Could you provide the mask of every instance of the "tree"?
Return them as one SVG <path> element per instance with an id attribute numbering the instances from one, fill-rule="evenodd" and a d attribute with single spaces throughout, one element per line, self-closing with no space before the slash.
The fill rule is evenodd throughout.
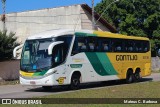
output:
<path id="1" fill-rule="evenodd" d="M 15 33 L 11 32 L 8 34 L 7 35 L 7 30 L 3 31 L 0 31 L 0 61 L 8 59 L 11 59 L 13 54 L 11 53 L 13 53 L 13 49 L 20 44 L 17 42 L 17 37 L 15 37 Z"/>
<path id="2" fill-rule="evenodd" d="M 119 1 L 111 5 L 102 17 L 109 21 L 118 31 L 119 33 L 128 35 L 141 36 L 150 38 L 152 42 L 152 51 L 155 51 L 155 47 L 156 47 L 160 48 L 160 42 L 157 40 L 160 40 L 160 0 L 119 0 Z M 113 2 L 115 0 L 102 0 L 101 2 L 96 5 L 95 10 L 97 13 L 101 14 L 109 4 Z"/>

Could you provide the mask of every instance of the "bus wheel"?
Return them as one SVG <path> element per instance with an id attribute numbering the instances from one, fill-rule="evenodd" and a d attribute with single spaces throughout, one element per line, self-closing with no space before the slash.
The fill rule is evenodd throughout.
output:
<path id="1" fill-rule="evenodd" d="M 52 86 L 42 86 L 43 89 L 48 91 L 52 89 Z"/>
<path id="2" fill-rule="evenodd" d="M 128 83 L 128 84 L 133 82 L 133 74 L 132 70 L 128 70 L 126 78 L 126 83 Z"/>
<path id="3" fill-rule="evenodd" d="M 73 75 L 71 79 L 71 82 L 70 87 L 72 90 L 76 90 L 79 89 L 80 83 L 80 76 L 76 75 Z"/>
<path id="4" fill-rule="evenodd" d="M 140 72 L 135 72 L 134 77 L 134 81 L 137 82 L 140 80 L 141 76 L 140 77 Z"/>

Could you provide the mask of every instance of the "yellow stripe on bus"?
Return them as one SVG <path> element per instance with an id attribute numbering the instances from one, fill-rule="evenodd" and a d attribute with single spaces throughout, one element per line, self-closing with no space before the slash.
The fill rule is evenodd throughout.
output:
<path id="1" fill-rule="evenodd" d="M 20 74 L 23 76 L 32 77 L 34 73 L 31 73 L 20 71 Z"/>
<path id="2" fill-rule="evenodd" d="M 137 40 L 135 39 L 140 40 L 150 40 L 148 38 L 140 37 L 132 36 L 128 36 L 120 34 L 117 34 L 109 32 L 98 31 L 94 31 L 93 34 L 95 34 L 100 37 L 108 37 L 113 38 L 126 39 L 133 39 Z"/>

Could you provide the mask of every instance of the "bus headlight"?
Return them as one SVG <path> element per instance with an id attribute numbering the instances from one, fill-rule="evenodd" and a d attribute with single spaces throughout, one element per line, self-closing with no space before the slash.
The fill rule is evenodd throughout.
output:
<path id="1" fill-rule="evenodd" d="M 57 70 L 53 70 L 53 71 L 44 75 L 45 76 L 49 76 L 57 72 Z"/>

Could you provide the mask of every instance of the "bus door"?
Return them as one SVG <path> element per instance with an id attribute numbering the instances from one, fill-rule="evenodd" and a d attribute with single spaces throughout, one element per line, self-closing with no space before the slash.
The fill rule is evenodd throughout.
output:
<path id="1" fill-rule="evenodd" d="M 53 68 L 55 68 L 57 70 L 55 74 L 55 81 L 56 79 L 59 85 L 64 84 L 64 82 L 66 78 L 66 70 L 67 72 L 66 67 L 65 61 L 67 56 L 67 51 L 64 49 L 67 49 L 65 44 L 63 43 L 64 44 L 59 44 L 54 47 L 52 51 L 52 64 Z"/>

